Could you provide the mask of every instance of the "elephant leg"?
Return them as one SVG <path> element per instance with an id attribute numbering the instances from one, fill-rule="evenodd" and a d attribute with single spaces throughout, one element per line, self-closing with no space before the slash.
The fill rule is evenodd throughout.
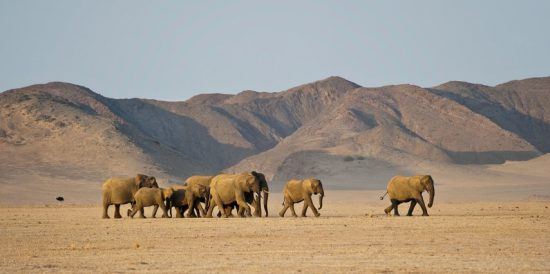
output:
<path id="1" fill-rule="evenodd" d="M 170 217 L 168 215 L 168 211 L 166 207 L 163 203 L 160 204 L 156 206 L 159 207 L 160 207 L 163 212 L 161 219 L 162 218 L 166 218 Z"/>
<path id="2" fill-rule="evenodd" d="M 110 205 L 106 203 L 104 203 L 103 206 L 103 214 L 102 218 L 107 219 L 111 218 L 108 215 L 108 209 Z"/>
<path id="3" fill-rule="evenodd" d="M 229 216 L 225 213 L 223 201 L 222 201 L 220 196 L 216 193 L 216 195 L 212 195 L 215 197 L 213 197 L 215 204 L 218 208 L 219 212 L 221 213 L 221 217 L 226 218 Z M 209 211 L 210 213 L 210 208 Z"/>
<path id="4" fill-rule="evenodd" d="M 388 207 L 385 209 L 384 208 L 384 212 L 387 214 L 385 215 L 389 215 L 392 210 L 393 210 L 394 206 L 393 201 L 392 204 Z"/>
<path id="5" fill-rule="evenodd" d="M 257 217 L 261 217 L 261 201 L 260 203 L 259 199 L 254 198 L 253 202 L 254 212 L 254 216 Z"/>
<path id="6" fill-rule="evenodd" d="M 115 214 L 114 218 L 122 218 L 121 214 L 120 213 L 120 204 L 115 204 Z"/>
<path id="7" fill-rule="evenodd" d="M 212 218 L 212 212 L 215 206 L 215 203 L 213 199 L 211 199 L 210 202 L 210 207 L 208 209 L 207 213 L 205 217 L 208 218 Z"/>
<path id="8" fill-rule="evenodd" d="M 197 215 L 200 216 L 204 217 L 206 214 L 205 210 L 202 206 L 200 201 L 197 201 L 195 208 Z"/>
<path id="9" fill-rule="evenodd" d="M 195 203 L 194 201 L 188 201 L 188 210 L 186 216 L 188 218 L 192 218 L 197 217 L 195 213 L 194 207 Z"/>
<path id="10" fill-rule="evenodd" d="M 156 218 L 156 214 L 159 207 L 159 205 L 154 205 L 153 211 L 152 214 L 152 218 Z"/>
<path id="11" fill-rule="evenodd" d="M 301 217 L 307 217 L 306 213 L 307 211 L 308 206 L 309 206 L 307 202 L 304 201 L 304 204 L 302 210 Z"/>
<path id="12" fill-rule="evenodd" d="M 398 211 L 398 206 L 400 203 L 400 202 L 396 200 L 392 200 L 392 202 L 393 206 L 392 204 L 394 211 L 394 215 L 396 216 L 400 216 L 399 212 Z"/>
<path id="13" fill-rule="evenodd" d="M 139 217 L 142 218 L 146 218 L 144 212 L 144 207 L 142 205 L 138 205 L 139 209 L 139 213 L 140 213 Z"/>
<path id="14" fill-rule="evenodd" d="M 175 207 L 176 213 L 176 218 L 183 218 L 182 211 L 180 207 Z"/>
<path id="15" fill-rule="evenodd" d="M 128 213 L 129 217 L 133 218 L 134 216 L 139 210 L 138 206 L 135 204 L 133 204 L 132 209 L 129 213 L 129 215 Z"/>
<path id="16" fill-rule="evenodd" d="M 417 200 L 416 200 L 421 207 L 423 212 L 422 216 L 429 216 L 423 199 L 421 195 Z"/>
<path id="17" fill-rule="evenodd" d="M 226 205 L 228 206 L 224 206 L 224 210 L 227 216 L 232 217 L 233 217 L 232 211 L 233 209 L 233 205 Z M 237 212 L 238 210 L 238 205 L 237 207 Z"/>
<path id="18" fill-rule="evenodd" d="M 281 217 L 285 217 L 284 216 L 286 212 L 290 206 L 290 204 L 285 198 L 283 205 L 284 203 L 284 205 L 283 209 L 279 212 L 279 216 Z"/>
<path id="19" fill-rule="evenodd" d="M 311 196 L 306 196 L 304 200 L 304 202 L 307 202 L 308 204 L 308 206 L 314 214 L 315 217 L 319 217 L 320 215 L 320 214 L 315 207 L 311 199 Z"/>
<path id="20" fill-rule="evenodd" d="M 298 216 L 295 211 L 294 205 L 295 204 L 291 202 L 290 205 L 290 209 L 293 217 L 298 217 Z"/>
<path id="21" fill-rule="evenodd" d="M 236 201 L 239 207 L 238 217 L 242 217 L 242 215 L 244 211 L 249 212 L 251 212 L 251 209 L 249 205 L 247 204 L 242 192 L 238 192 L 237 194 L 236 192 Z"/>
<path id="22" fill-rule="evenodd" d="M 416 200 L 412 200 L 410 206 L 409 210 L 407 214 L 407 216 L 412 216 L 413 211 L 417 203 Z"/>

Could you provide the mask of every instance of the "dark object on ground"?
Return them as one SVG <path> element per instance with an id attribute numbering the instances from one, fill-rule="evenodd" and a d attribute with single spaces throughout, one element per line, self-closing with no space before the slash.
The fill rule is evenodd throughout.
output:
<path id="1" fill-rule="evenodd" d="M 56 200 L 61 202 L 65 200 L 64 199 L 62 196 L 60 196 L 56 198 Z"/>

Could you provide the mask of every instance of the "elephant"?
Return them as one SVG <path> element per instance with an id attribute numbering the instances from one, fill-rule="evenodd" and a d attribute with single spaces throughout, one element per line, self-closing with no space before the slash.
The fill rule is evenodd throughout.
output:
<path id="1" fill-rule="evenodd" d="M 379 198 L 382 200 L 386 194 L 390 196 L 391 205 L 384 210 L 386 214 L 390 213 L 393 208 L 394 212 L 394 215 L 399 216 L 398 205 L 405 202 L 411 202 L 407 216 L 412 216 L 413 210 L 417 203 L 421 206 L 423 212 L 422 216 L 429 216 L 423 199 L 422 192 L 427 191 L 430 196 L 428 207 L 432 208 L 435 194 L 434 181 L 430 175 L 417 175 L 412 177 L 398 176 L 391 178 L 388 184 L 386 193 Z"/>
<path id="2" fill-rule="evenodd" d="M 228 215 L 224 209 L 225 206 L 235 202 L 239 205 L 238 217 L 243 217 L 243 212 L 245 211 L 250 212 L 250 207 L 246 201 L 245 194 L 248 193 L 255 193 L 260 197 L 260 183 L 257 177 L 250 173 L 243 173 L 239 174 L 221 174 L 214 177 L 210 185 L 210 195 L 211 193 L 210 204 L 206 217 L 208 218 L 212 218 L 212 211 L 217 205 L 223 217 L 227 219 Z M 255 208 L 259 209 L 260 205 L 260 199 L 257 199 Z"/>
<path id="3" fill-rule="evenodd" d="M 202 198 L 206 201 L 209 201 L 210 197 L 210 193 L 209 188 L 201 184 L 192 184 L 185 186 L 172 186 L 173 194 L 170 200 L 171 206 L 176 207 L 176 218 L 182 218 L 185 210 L 189 209 L 185 217 L 195 217 L 192 211 L 196 208 L 196 203 L 200 203 L 199 199 Z M 205 216 L 206 214 L 205 210 L 200 206 L 200 216 Z"/>
<path id="4" fill-rule="evenodd" d="M 269 212 L 268 211 L 268 206 L 269 188 L 264 174 L 256 172 L 255 170 L 250 173 L 259 180 L 261 193 L 263 193 L 264 198 L 263 205 L 265 212 L 265 217 L 268 217 Z M 255 205 L 260 204 L 260 202 L 256 200 L 254 193 L 250 192 L 245 193 L 245 201 L 255 207 Z M 232 216 L 231 212 L 233 208 L 239 209 L 238 203 L 234 202 L 225 206 L 225 210 L 227 215 Z M 261 211 L 261 207 L 259 208 L 255 208 L 255 216 L 260 217 L 262 215 Z M 247 216 L 251 216 L 251 212 L 246 212 Z M 258 199 L 261 199 L 261 196 L 258 196 Z"/>
<path id="5" fill-rule="evenodd" d="M 155 206 L 153 217 L 156 215 L 156 211 L 159 206 L 163 212 L 162 218 L 166 218 L 169 217 L 167 209 L 171 208 L 170 200 L 173 194 L 172 188 L 140 188 L 134 196 L 135 202 L 132 207 L 132 209 L 127 211 L 127 215 L 133 218 L 133 217 L 139 210 L 141 218 L 145 218 L 143 211 L 143 207 Z"/>
<path id="6" fill-rule="evenodd" d="M 319 210 L 322 208 L 323 204 L 324 191 L 321 180 L 310 178 L 309 179 L 301 180 L 291 179 L 293 180 L 288 181 L 283 190 L 283 203 L 284 207 L 279 213 L 280 218 L 284 216 L 288 208 L 290 208 L 293 217 L 297 217 L 294 207 L 294 203 L 298 203 L 304 200 L 304 204 L 301 216 L 306 218 L 306 212 L 309 206 L 316 217 L 320 217 L 320 214 L 315 207 L 312 201 L 311 196 L 312 194 L 319 195 Z"/>
<path id="7" fill-rule="evenodd" d="M 115 205 L 115 213 L 114 218 L 121 218 L 120 209 L 120 205 L 134 202 L 134 195 L 139 189 L 144 187 L 151 188 L 159 188 L 155 177 L 139 174 L 134 177 L 128 178 L 111 178 L 106 180 L 102 185 L 103 213 L 103 218 L 109 218 L 108 213 L 108 209 L 110 205 Z"/>
<path id="8" fill-rule="evenodd" d="M 192 208 L 190 211 L 190 215 L 188 216 L 194 217 L 201 216 L 205 216 L 205 211 L 208 210 L 210 199 L 210 185 L 211 181 L 214 176 L 196 175 L 190 177 L 185 180 L 185 186 L 190 186 L 201 185 L 207 188 L 208 199 L 202 196 L 195 196 L 199 199 L 194 200 L 194 211 Z M 201 203 L 205 203 L 205 209 L 202 208 Z"/>

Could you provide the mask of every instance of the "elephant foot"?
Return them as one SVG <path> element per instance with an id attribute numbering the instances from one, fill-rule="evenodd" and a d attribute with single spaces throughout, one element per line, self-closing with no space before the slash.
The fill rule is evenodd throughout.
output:
<path id="1" fill-rule="evenodd" d="M 114 217 L 115 219 L 119 219 L 123 217 L 120 215 L 115 215 Z"/>
<path id="2" fill-rule="evenodd" d="M 389 211 L 386 207 L 386 209 L 384 209 L 385 214 L 388 215 L 390 214 L 391 208 Z"/>
<path id="3" fill-rule="evenodd" d="M 109 219 L 111 218 L 107 215 L 103 215 L 102 218 L 105 219 Z"/>
<path id="4" fill-rule="evenodd" d="M 314 217 L 318 217 L 322 214 L 318 213 L 314 215 L 316 216 Z"/>
<path id="5" fill-rule="evenodd" d="M 284 217 L 284 214 L 280 212 L 279 215 L 280 217 Z"/>
<path id="6" fill-rule="evenodd" d="M 430 216 L 426 213 L 425 213 L 423 214 L 421 215 L 423 216 Z"/>
<path id="7" fill-rule="evenodd" d="M 294 214 L 293 213 L 292 217 L 297 218 L 299 216 Z"/>
<path id="8" fill-rule="evenodd" d="M 211 215 L 206 215 L 205 218 L 213 218 L 213 216 Z"/>

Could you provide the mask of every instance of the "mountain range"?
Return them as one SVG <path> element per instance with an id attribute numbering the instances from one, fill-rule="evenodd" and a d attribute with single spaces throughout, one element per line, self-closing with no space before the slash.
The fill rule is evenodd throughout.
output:
<path id="1" fill-rule="evenodd" d="M 90 186 L 89 182 L 100 182 L 111 175 L 126 176 L 140 172 L 166 178 L 166 182 L 178 182 L 189 175 L 259 170 L 277 185 L 290 178 L 314 176 L 331 179 L 335 188 L 353 184 L 358 186 L 384 182 L 390 174 L 429 171 L 430 167 L 449 167 L 453 168 L 503 164 L 507 161 L 529 160 L 550 152 L 550 77 L 517 80 L 493 86 L 454 81 L 428 88 L 405 84 L 368 88 L 339 77 L 330 77 L 322 80 L 274 93 L 247 90 L 236 94 L 199 94 L 185 101 L 171 102 L 148 99 L 114 99 L 105 97 L 87 88 L 69 83 L 53 82 L 9 90 L 0 94 L 0 185 L 6 194 L 24 189 L 31 182 L 45 182 L 35 193 L 47 195 L 56 185 L 60 190 L 68 183 L 96 190 L 98 184 Z"/>

